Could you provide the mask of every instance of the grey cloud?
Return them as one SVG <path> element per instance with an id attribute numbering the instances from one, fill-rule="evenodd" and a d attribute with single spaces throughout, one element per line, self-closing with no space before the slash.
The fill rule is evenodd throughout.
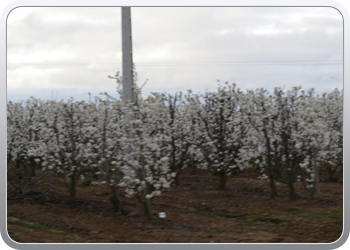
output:
<path id="1" fill-rule="evenodd" d="M 319 60 L 342 59 L 343 50 L 342 23 L 339 12 L 333 9 L 320 8 L 159 8 L 132 8 L 133 42 L 133 56 L 142 83 L 146 78 L 151 79 L 143 91 L 148 92 L 152 90 L 169 91 L 192 88 L 199 91 L 216 87 L 216 80 L 235 82 L 242 88 L 295 86 L 302 85 L 306 88 L 314 86 L 322 91 L 342 86 L 342 66 L 308 65 L 259 65 L 228 65 L 220 66 L 216 62 L 272 61 Z M 83 91 L 98 88 L 102 91 L 115 92 L 115 83 L 106 77 L 121 69 L 121 35 L 120 8 L 38 8 L 19 21 L 8 26 L 8 58 L 15 54 L 28 55 L 36 51 L 48 51 L 62 50 L 77 56 L 71 59 L 47 60 L 45 66 L 36 67 L 40 69 L 47 69 L 61 67 L 53 63 L 61 63 L 65 64 L 60 71 L 44 77 L 38 78 L 32 76 L 26 79 L 32 85 L 39 79 L 46 89 L 79 89 Z M 259 29 L 270 29 L 277 30 L 274 34 L 257 35 L 253 32 Z M 58 13 L 63 13 L 68 19 L 45 21 L 45 18 L 53 17 Z M 17 66 L 9 64 L 8 71 L 13 73 Z M 166 62 L 164 64 L 144 65 L 152 62 Z M 189 62 L 208 62 L 205 66 Z M 70 65 L 77 62 L 91 65 Z M 178 62 L 186 65 L 168 66 Z M 11 83 L 15 78 L 8 78 L 8 87 Z M 9 87 L 9 92 L 16 91 Z M 298 22 L 292 22 L 295 17 Z"/>

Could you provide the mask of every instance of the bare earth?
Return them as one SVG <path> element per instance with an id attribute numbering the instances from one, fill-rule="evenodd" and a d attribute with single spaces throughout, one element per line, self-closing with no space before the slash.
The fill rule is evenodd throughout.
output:
<path id="1" fill-rule="evenodd" d="M 76 203 L 72 204 L 66 202 L 67 192 L 59 179 L 54 181 L 42 180 L 32 187 L 26 190 L 20 199 L 8 200 L 8 233 L 14 241 L 24 243 L 162 243 L 330 243 L 335 241 L 341 236 L 343 228 L 343 185 L 339 182 L 321 182 L 322 197 L 317 200 L 308 200 L 305 189 L 300 183 L 295 184 L 299 198 L 293 201 L 289 200 L 287 187 L 283 183 L 279 183 L 279 197 L 273 200 L 269 198 L 267 181 L 257 179 L 255 174 L 234 176 L 229 179 L 226 190 L 216 190 L 217 179 L 204 171 L 198 171 L 196 175 L 184 172 L 180 179 L 180 186 L 164 192 L 162 196 L 154 198 L 153 207 L 155 215 L 153 221 L 149 221 L 143 214 L 141 204 L 134 200 L 121 197 L 124 204 L 124 214 L 113 213 L 109 197 L 109 188 L 102 186 L 90 186 L 84 187 L 79 183 Z M 158 218 L 158 212 L 166 212 L 166 218 Z"/>

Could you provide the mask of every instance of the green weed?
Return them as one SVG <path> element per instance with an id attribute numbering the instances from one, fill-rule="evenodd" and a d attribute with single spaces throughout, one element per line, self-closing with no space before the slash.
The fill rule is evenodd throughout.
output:
<path id="1" fill-rule="evenodd" d="M 37 230 L 43 231 L 54 234 L 59 235 L 68 236 L 77 240 L 81 239 L 82 238 L 76 235 L 69 234 L 66 232 L 61 230 L 57 230 L 51 229 L 44 225 L 40 223 L 35 223 L 21 220 L 21 219 L 16 218 L 12 217 L 8 217 L 7 220 L 7 221 L 9 224 L 18 225 L 29 228 Z"/>
<path id="2" fill-rule="evenodd" d="M 83 186 L 85 187 L 90 186 L 93 181 L 92 179 L 88 178 L 87 178 L 83 180 L 82 185 Z"/>
<path id="3" fill-rule="evenodd" d="M 238 221 L 234 218 L 229 218 L 225 217 L 212 214 L 205 213 L 200 211 L 188 209 L 178 209 L 178 211 L 186 213 L 194 214 L 194 215 L 206 217 L 210 218 L 214 218 L 222 220 L 233 221 Z"/>
<path id="4" fill-rule="evenodd" d="M 258 224 L 271 225 L 278 224 L 280 223 L 289 221 L 289 219 L 285 217 L 281 216 L 273 216 L 267 213 L 255 212 L 250 212 L 245 221 L 248 223 L 253 224 Z"/>
<path id="5" fill-rule="evenodd" d="M 343 220 L 343 214 L 342 209 L 337 208 L 333 208 L 333 209 L 326 211 L 299 211 L 294 213 L 296 216 L 309 219 L 321 219 L 330 221 L 335 222 L 342 222 Z"/>
<path id="6" fill-rule="evenodd" d="M 25 227 L 34 229 L 39 230 L 47 230 L 46 226 L 45 226 L 41 224 L 29 222 L 21 220 L 17 218 L 10 217 L 6 219 L 9 224 L 13 224 L 23 226 Z"/>

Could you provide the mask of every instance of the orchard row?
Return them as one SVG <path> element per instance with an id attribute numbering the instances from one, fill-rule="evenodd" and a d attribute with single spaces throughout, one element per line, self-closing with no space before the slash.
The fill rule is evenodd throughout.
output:
<path id="1" fill-rule="evenodd" d="M 194 94 L 191 90 L 184 94 L 180 92 L 174 95 L 155 93 L 143 99 L 138 92 L 134 104 L 115 99 L 106 94 L 103 99 L 96 97 L 94 102 L 74 101 L 43 101 L 32 98 L 23 103 L 7 103 L 7 163 L 9 168 L 24 170 L 27 176 L 35 176 L 36 170 L 51 171 L 62 178 L 69 192 L 70 201 L 75 199 L 77 181 L 91 171 L 101 175 L 99 179 L 111 189 L 113 206 L 118 209 L 118 188 L 122 186 L 127 197 L 136 197 L 144 206 L 147 214 L 152 217 L 152 199 L 163 191 L 178 183 L 181 170 L 187 167 L 195 167 L 208 169 L 218 177 L 218 188 L 224 189 L 229 176 L 253 167 L 259 168 L 270 184 L 270 197 L 275 197 L 277 193 L 276 180 L 288 184 L 290 198 L 296 198 L 294 185 L 297 180 L 312 184 L 317 195 L 319 184 L 318 170 L 323 167 L 331 177 L 343 164 L 343 92 L 336 89 L 332 92 L 315 97 L 313 88 L 306 93 L 298 87 L 288 90 L 277 88 L 270 95 L 264 88 L 244 92 L 237 88 L 235 84 L 218 85 L 217 91 Z M 22 186 L 18 182 L 19 192 Z"/>

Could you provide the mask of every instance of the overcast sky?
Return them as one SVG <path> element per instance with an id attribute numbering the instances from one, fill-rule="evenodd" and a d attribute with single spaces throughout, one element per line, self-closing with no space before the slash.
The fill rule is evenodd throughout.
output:
<path id="1" fill-rule="evenodd" d="M 172 93 L 192 89 L 196 92 L 216 89 L 217 80 L 233 82 L 242 89 L 266 88 L 271 91 L 275 87 L 286 87 L 301 86 L 305 89 L 315 88 L 318 93 L 329 92 L 336 88 L 343 89 L 343 20 L 341 15 L 336 9 L 323 7 L 195 7 L 188 8 L 180 7 L 162 8 L 158 7 L 135 7 L 130 9 L 132 17 L 133 55 L 141 86 L 146 79 L 150 79 L 144 89 L 145 95 L 151 91 L 158 91 Z M 28 99 L 31 95 L 44 100 L 74 97 L 75 100 L 88 99 L 88 91 L 97 96 L 99 92 L 107 92 L 116 97 L 116 83 L 107 77 L 121 70 L 121 9 L 116 7 L 53 7 L 22 7 L 14 10 L 9 14 L 7 26 L 7 88 L 8 100 L 17 101 Z"/>

